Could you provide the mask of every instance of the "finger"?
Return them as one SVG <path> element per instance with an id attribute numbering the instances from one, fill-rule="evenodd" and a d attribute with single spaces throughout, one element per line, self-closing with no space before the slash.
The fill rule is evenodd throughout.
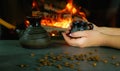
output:
<path id="1" fill-rule="evenodd" d="M 75 46 L 74 42 L 77 40 L 73 39 L 72 39 L 65 34 L 67 33 L 62 33 L 63 36 L 65 40 L 69 45 L 74 46 Z"/>
<path id="2" fill-rule="evenodd" d="M 71 33 L 71 37 L 87 37 L 90 31 L 91 30 L 87 30 L 85 31 L 79 31 Z"/>
<path id="3" fill-rule="evenodd" d="M 66 41 L 69 42 L 70 41 L 70 37 L 67 36 L 66 33 L 62 33 L 63 36 Z"/>

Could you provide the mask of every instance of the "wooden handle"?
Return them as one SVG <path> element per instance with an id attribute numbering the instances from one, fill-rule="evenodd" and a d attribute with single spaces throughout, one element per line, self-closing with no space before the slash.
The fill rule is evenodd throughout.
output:
<path id="1" fill-rule="evenodd" d="M 15 29 L 17 27 L 7 22 L 0 18 L 0 24 L 4 26 L 9 29 Z"/>

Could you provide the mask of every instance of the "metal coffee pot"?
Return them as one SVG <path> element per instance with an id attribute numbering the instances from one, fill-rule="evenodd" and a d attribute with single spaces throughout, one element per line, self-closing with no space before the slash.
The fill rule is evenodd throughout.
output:
<path id="1" fill-rule="evenodd" d="M 43 48 L 48 47 L 48 46 L 50 43 L 50 37 L 47 31 L 42 27 L 40 23 L 41 19 L 41 17 L 27 17 L 28 21 L 29 19 L 30 24 L 28 28 L 26 28 L 26 29 L 22 35 L 19 40 L 21 45 L 26 48 Z"/>

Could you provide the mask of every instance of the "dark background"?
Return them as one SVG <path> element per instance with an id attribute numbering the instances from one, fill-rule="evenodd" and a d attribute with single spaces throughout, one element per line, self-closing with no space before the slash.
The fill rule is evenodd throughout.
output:
<path id="1" fill-rule="evenodd" d="M 24 23 L 24 18 L 25 20 L 26 16 L 30 16 L 31 14 L 31 9 L 32 11 L 31 6 L 32 0 L 1 0 L 0 3 L 0 17 L 11 24 L 16 25 L 14 26 L 19 26 L 20 29 L 24 29 L 25 28 Z M 1 34 L 1 39 L 19 39 L 18 34 L 14 31 L 16 30 L 12 30 L 5 28 L 7 27 L 1 26 L 1 31 L 2 29 Z"/>

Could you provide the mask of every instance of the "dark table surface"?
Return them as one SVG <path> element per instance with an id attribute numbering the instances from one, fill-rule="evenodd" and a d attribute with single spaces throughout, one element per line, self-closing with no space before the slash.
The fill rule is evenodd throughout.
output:
<path id="1" fill-rule="evenodd" d="M 46 47 L 48 48 L 36 49 L 32 49 L 24 48 L 19 44 L 19 40 L 0 40 L 0 71 L 120 71 L 120 50 L 110 48 L 106 47 L 96 47 L 86 48 L 82 49 L 77 47 L 73 47 L 66 44 L 64 40 L 56 40 L 51 43 L 53 45 Z M 45 58 L 45 56 L 50 56 L 53 55 L 56 57 L 61 55 L 62 56 L 62 60 L 57 60 L 57 58 L 55 62 L 55 59 L 53 64 L 51 61 L 52 65 L 50 66 L 45 65 L 41 66 L 38 64 L 42 63 L 38 60 Z M 84 55 L 84 60 L 70 59 L 71 56 L 75 56 L 76 55 Z M 87 58 L 92 56 L 98 58 L 98 61 L 94 60 L 92 60 L 88 61 Z M 71 64 L 71 66 L 65 66 L 65 62 L 69 63 L 69 65 Z M 23 65 L 28 65 L 24 67 L 20 67 Z M 56 67 L 60 65 L 61 65 L 60 67 Z M 50 60 L 50 57 L 47 59 Z M 68 59 L 67 57 L 68 55 Z M 105 60 L 107 61 L 104 61 Z M 61 70 L 60 68 L 61 67 Z"/>

